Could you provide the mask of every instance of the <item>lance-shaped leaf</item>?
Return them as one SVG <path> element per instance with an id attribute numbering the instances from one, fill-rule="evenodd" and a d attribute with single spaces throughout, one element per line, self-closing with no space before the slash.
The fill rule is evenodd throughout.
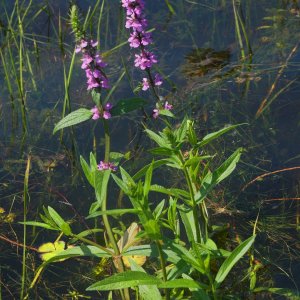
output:
<path id="1" fill-rule="evenodd" d="M 65 235 L 69 235 L 71 234 L 71 230 L 70 225 L 63 220 L 63 219 L 52 207 L 48 206 L 48 211 L 52 219 L 57 225 L 60 229 Z"/>
<path id="2" fill-rule="evenodd" d="M 239 126 L 248 124 L 246 123 L 241 123 L 243 124 L 238 124 L 229 126 L 224 128 L 220 130 L 209 134 L 204 137 L 197 145 L 199 147 L 201 147 L 211 142 L 229 131 L 234 129 Z"/>
<path id="3" fill-rule="evenodd" d="M 153 285 L 140 285 L 139 288 L 139 293 L 143 300 L 161 300 L 162 298 L 157 286 Z M 146 271 L 133 260 L 129 258 L 130 266 L 132 271 L 137 271 L 146 273 Z"/>
<path id="4" fill-rule="evenodd" d="M 93 114 L 90 109 L 81 108 L 77 110 L 72 112 L 65 117 L 57 123 L 53 131 L 53 134 L 55 134 L 58 130 L 78 124 L 88 120 L 92 117 Z"/>
<path id="5" fill-rule="evenodd" d="M 217 289 L 223 281 L 224 281 L 228 274 L 234 266 L 249 249 L 252 245 L 253 244 L 255 239 L 255 235 L 249 238 L 243 242 L 232 251 L 232 252 L 226 259 L 221 266 L 215 278 L 215 285 Z"/>
<path id="6" fill-rule="evenodd" d="M 100 290 L 104 291 L 111 290 L 117 290 L 136 286 L 141 285 L 157 285 L 163 282 L 159 279 L 146 273 L 138 271 L 126 271 L 128 272 L 119 273 L 112 276 L 108 278 L 98 282 L 88 287 L 87 290 Z"/>

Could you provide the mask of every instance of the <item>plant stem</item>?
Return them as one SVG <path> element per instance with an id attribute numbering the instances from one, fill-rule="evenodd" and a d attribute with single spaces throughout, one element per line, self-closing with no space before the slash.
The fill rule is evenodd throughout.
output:
<path id="1" fill-rule="evenodd" d="M 25 174 L 24 182 L 23 203 L 23 215 L 24 213 L 23 220 L 24 224 L 23 227 L 23 242 L 24 248 L 23 246 L 22 265 L 22 271 L 21 288 L 20 299 L 24 299 L 23 298 L 25 292 L 25 288 L 26 268 L 26 238 L 27 234 L 26 229 L 26 223 L 27 217 L 26 219 L 27 211 L 27 203 L 29 199 L 28 186 L 29 175 L 30 169 L 31 160 L 31 156 L 28 156 L 27 164 Z"/>
<path id="2" fill-rule="evenodd" d="M 156 240 L 156 244 L 158 249 L 160 261 L 162 270 L 163 278 L 164 281 L 167 282 L 167 280 L 166 265 L 165 260 L 163 254 L 162 248 L 160 243 L 159 240 Z M 170 298 L 169 289 L 165 289 L 166 299 L 167 300 L 171 299 Z"/>
<path id="3" fill-rule="evenodd" d="M 110 255 L 111 256 L 115 255 L 113 254 L 115 253 L 110 250 L 90 240 L 83 237 L 81 237 L 75 234 L 72 234 L 72 238 L 73 237 L 83 242 L 92 246 L 94 246 L 104 251 Z"/>
<path id="4" fill-rule="evenodd" d="M 187 169 L 184 165 L 184 159 L 181 151 L 179 151 L 179 158 L 182 164 L 182 168 L 188 185 L 189 190 L 193 205 L 192 210 L 193 208 L 193 215 L 195 224 L 196 232 L 196 236 L 197 242 L 203 242 L 203 237 L 199 227 L 198 222 L 199 216 L 197 208 L 198 208 L 197 203 L 196 203 L 194 194 L 195 192 L 189 173 Z"/>
<path id="5" fill-rule="evenodd" d="M 116 261 L 117 261 L 116 267 L 117 267 L 118 272 L 124 272 L 125 270 L 124 264 L 121 256 L 120 255 L 120 251 L 114 236 L 109 222 L 108 217 L 105 213 L 102 217 L 105 228 L 110 242 L 113 248 Z M 110 135 L 108 123 L 104 118 L 103 122 L 105 134 L 105 153 L 104 160 L 105 162 L 109 162 L 110 150 Z M 103 212 L 107 210 L 107 191 L 106 194 L 103 200 L 101 208 Z M 128 289 L 124 289 L 125 299 L 128 300 L 130 299 L 129 291 Z"/>

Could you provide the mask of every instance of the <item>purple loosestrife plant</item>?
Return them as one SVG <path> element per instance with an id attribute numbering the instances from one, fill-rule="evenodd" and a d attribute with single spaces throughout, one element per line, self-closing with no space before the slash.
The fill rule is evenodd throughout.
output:
<path id="1" fill-rule="evenodd" d="M 130 36 L 128 40 L 129 44 L 131 48 L 140 48 L 140 53 L 135 54 L 134 66 L 142 70 L 147 72 L 149 78 L 143 78 L 142 83 L 142 90 L 146 91 L 152 86 L 155 95 L 158 100 L 161 100 L 155 89 L 156 86 L 159 86 L 163 83 L 162 78 L 158 73 L 153 77 L 150 71 L 151 67 L 158 62 L 155 54 L 148 50 L 146 50 L 146 46 L 152 44 L 152 34 L 146 31 L 148 23 L 145 17 L 144 12 L 145 4 L 143 0 L 122 0 L 122 5 L 126 10 L 126 22 L 125 27 L 130 30 Z M 156 105 L 158 108 L 153 110 L 153 117 L 157 117 L 159 110 L 165 109 L 159 101 Z"/>

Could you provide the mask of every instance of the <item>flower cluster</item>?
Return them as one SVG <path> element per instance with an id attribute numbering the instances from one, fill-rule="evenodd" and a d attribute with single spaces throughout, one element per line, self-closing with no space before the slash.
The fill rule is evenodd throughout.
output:
<path id="1" fill-rule="evenodd" d="M 135 62 L 134 60 L 135 67 L 139 68 L 142 70 L 151 69 L 152 65 L 158 62 L 156 56 L 152 52 L 145 50 L 145 46 L 146 46 L 152 43 L 152 37 L 150 32 L 146 32 L 147 22 L 144 15 L 143 11 L 145 5 L 143 0 L 122 0 L 122 5 L 126 10 L 126 22 L 125 27 L 131 30 L 130 36 L 128 40 L 130 47 L 135 48 L 140 48 L 141 50 L 140 54 L 135 54 Z M 149 89 L 149 82 L 147 78 L 143 78 L 143 85 L 142 89 L 145 90 Z M 155 85 L 162 85 L 162 80 L 160 76 L 158 81 L 157 79 L 152 83 Z M 159 76 L 158 74 L 155 76 Z"/>
<path id="2" fill-rule="evenodd" d="M 153 109 L 153 113 L 152 115 L 154 119 L 155 117 L 155 119 L 159 116 L 160 112 L 161 109 L 167 110 L 169 111 L 173 109 L 173 105 L 169 104 L 168 101 L 166 101 L 163 106 L 162 108 L 159 108 L 158 105 L 156 109 Z"/>
<path id="3" fill-rule="evenodd" d="M 145 91 L 149 89 L 150 85 L 149 79 L 147 78 L 143 78 L 142 85 L 142 91 L 143 89 Z M 157 86 L 161 85 L 163 82 L 161 76 L 158 74 L 156 74 L 154 80 L 154 84 Z"/>
<path id="4" fill-rule="evenodd" d="M 93 106 L 95 107 L 91 109 L 91 111 L 93 114 L 92 119 L 96 120 L 102 117 L 102 118 L 106 119 L 110 119 L 111 118 L 111 114 L 110 111 L 112 108 L 112 104 L 108 102 L 108 103 L 105 104 L 102 114 L 99 110 L 97 106 Z"/>
<path id="5" fill-rule="evenodd" d="M 108 162 L 108 163 L 101 161 L 100 162 L 97 166 L 98 170 L 102 171 L 107 170 L 115 171 L 117 170 L 117 166 L 116 166 L 112 163 Z"/>
<path id="6" fill-rule="evenodd" d="M 86 74 L 88 87 L 87 88 L 88 90 L 96 88 L 102 88 L 106 89 L 109 88 L 108 80 L 105 74 L 102 69 L 107 65 L 102 59 L 101 55 L 99 53 L 96 49 L 98 42 L 92 40 L 88 41 L 83 38 L 80 43 L 75 50 L 76 53 L 83 52 L 83 58 L 81 59 L 82 63 L 81 68 L 85 70 Z"/>

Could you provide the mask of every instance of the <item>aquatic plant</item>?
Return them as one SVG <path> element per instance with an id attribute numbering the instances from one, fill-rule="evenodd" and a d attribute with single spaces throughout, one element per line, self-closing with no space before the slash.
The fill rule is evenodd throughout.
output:
<path id="1" fill-rule="evenodd" d="M 122 299 L 131 299 L 132 292 L 128 288 L 137 287 L 133 292 L 145 299 L 162 299 L 161 288 L 166 299 L 176 298 L 180 296 L 220 299 L 224 293 L 221 286 L 229 273 L 242 256 L 246 254 L 255 241 L 255 234 L 240 244 L 231 252 L 218 247 L 212 238 L 214 231 L 211 226 L 205 199 L 215 186 L 228 177 L 234 170 L 242 153 L 242 148 L 238 149 L 218 167 L 214 170 L 209 169 L 215 157 L 206 153 L 205 146 L 229 131 L 236 129 L 238 125 L 229 126 L 199 139 L 194 129 L 194 122 L 186 117 L 177 128 L 165 119 L 166 128 L 156 133 L 146 126 L 145 132 L 156 145 L 151 154 L 165 157 L 154 160 L 143 167 L 134 175 L 130 175 L 120 164 L 125 154 L 110 151 L 110 134 L 108 122 L 122 112 L 127 113 L 140 108 L 145 103 L 144 99 L 120 101 L 113 106 L 109 103 L 103 103 L 103 90 L 108 89 L 108 80 L 103 69 L 106 65 L 96 49 L 97 42 L 77 33 L 80 39 L 75 51 L 83 54 L 82 67 L 87 77 L 87 88 L 91 93 L 95 106 L 91 109 L 82 108 L 69 114 L 55 126 L 54 132 L 90 119 L 102 121 L 105 133 L 105 159 L 97 163 L 95 155 L 91 152 L 89 162 L 80 157 L 81 166 L 88 181 L 94 189 L 96 201 L 91 204 L 88 219 L 101 217 L 109 240 L 103 245 L 86 238 L 86 234 L 74 232 L 69 222 L 64 220 L 52 207 L 44 208 L 43 222 L 24 222 L 24 224 L 37 226 L 58 231 L 71 238 L 75 242 L 74 247 L 53 253 L 38 270 L 31 286 L 32 288 L 41 272 L 49 263 L 76 256 L 94 256 L 112 259 L 116 268 L 116 274 L 92 285 L 86 289 L 100 291 L 117 290 Z M 143 80 L 144 91 L 149 84 L 152 88 L 153 95 L 158 96 L 154 88 L 162 83 L 161 77 L 156 75 L 154 81 L 149 70 L 157 60 L 152 53 L 143 48 L 150 43 L 150 36 L 145 32 L 146 20 L 143 15 L 144 1 L 123 0 L 122 4 L 127 10 L 127 27 L 132 29 L 130 43 L 141 48 L 141 54 L 136 54 L 135 66 L 147 72 L 149 81 Z M 130 243 L 117 242 L 109 216 L 120 216 L 124 214 L 133 214 L 138 218 L 140 225 L 138 232 L 133 235 Z M 167 187 L 153 183 L 153 174 L 161 168 L 169 168 L 179 171 L 185 184 L 177 187 Z M 108 210 L 107 205 L 109 196 L 108 185 L 111 178 L 130 200 L 132 208 L 121 209 L 116 208 Z M 173 118 L 173 114 L 169 112 L 174 107 L 166 100 L 162 106 L 159 101 L 152 117 Z M 158 260 L 154 263 L 160 270 L 155 277 L 152 270 L 147 266 L 143 268 L 136 257 L 150 257 Z M 151 193 L 158 193 L 169 200 L 162 199 L 154 208 L 149 197 Z M 132 231 L 128 229 L 123 238 Z M 75 24 L 74 31 L 81 26 Z M 70 23 L 77 23 L 78 17 Z M 184 229 L 184 233 L 179 229 L 182 225 Z M 72 11 L 76 10 L 73 5 Z"/>
<path id="2" fill-rule="evenodd" d="M 143 48 L 151 44 L 151 37 L 146 30 L 146 22 L 143 13 L 144 1 L 125 1 L 131 14 L 127 20 L 132 23 L 138 19 L 140 24 L 131 28 L 130 44 L 133 49 L 140 48 L 141 52 L 135 56 L 138 61 L 138 69 L 149 75 L 139 85 L 143 91 L 151 90 L 157 104 L 152 114 L 154 122 L 146 118 L 143 124 L 145 132 L 154 148 L 150 149 L 152 157 L 142 168 L 134 172 L 126 162 L 125 153 L 112 152 L 110 140 L 112 136 L 109 127 L 119 116 L 143 109 L 147 111 L 150 105 L 142 98 L 137 98 L 108 102 L 108 96 L 111 91 L 105 71 L 106 65 L 97 49 L 97 44 L 81 27 L 76 6 L 72 7 L 72 14 L 76 16 L 72 22 L 77 44 L 74 52 L 83 54 L 82 69 L 86 72 L 87 82 L 86 87 L 95 103 L 86 109 L 82 108 L 69 114 L 56 125 L 54 132 L 92 119 L 93 124 L 103 125 L 105 133 L 105 158 L 99 162 L 95 152 L 90 154 L 89 161 L 81 157 L 80 162 L 87 181 L 93 188 L 95 201 L 91 204 L 87 219 L 95 220 L 95 228 L 79 232 L 77 224 L 63 217 L 49 205 L 41 215 L 42 222 L 27 222 L 25 213 L 24 225 L 30 225 L 59 232 L 56 242 L 43 244 L 38 250 L 44 263 L 37 269 L 31 284 L 27 290 L 25 279 L 22 283 L 22 293 L 27 292 L 26 298 L 30 299 L 33 289 L 45 268 L 51 263 L 84 256 L 100 258 L 99 273 L 106 278 L 88 287 L 88 291 L 99 291 L 109 298 L 115 293 L 117 298 L 168 299 L 199 299 L 248 298 L 257 293 L 272 290 L 265 287 L 257 287 L 258 271 L 263 265 L 255 260 L 253 247 L 257 222 L 253 225 L 253 235 L 242 243 L 240 237 L 231 240 L 227 246 L 219 241 L 218 235 L 228 230 L 213 223 L 207 205 L 209 198 L 214 198 L 214 189 L 234 171 L 243 151 L 240 147 L 218 165 L 219 153 L 211 152 L 209 146 L 224 134 L 238 130 L 238 125 L 229 126 L 208 135 L 200 135 L 195 129 L 195 123 L 190 116 L 180 120 L 171 113 L 173 106 L 158 93 L 158 86 L 163 83 L 159 73 L 152 77 L 151 70 L 155 58 L 143 57 Z M 128 198 L 131 204 L 128 208 L 118 208 L 111 188 L 113 184 L 121 190 L 120 195 Z M 177 174 L 179 183 L 174 182 L 162 183 L 155 177 L 160 173 Z M 249 257 L 250 267 L 244 265 L 238 269 L 236 265 L 245 254 Z M 127 228 L 119 221 L 124 214 L 135 222 L 125 221 Z M 101 241 L 92 237 L 95 233 L 103 235 Z M 110 261 L 109 271 L 102 266 Z M 63 236 L 67 236 L 68 242 L 59 241 Z M 238 274 L 232 272 L 234 267 L 238 270 Z M 81 294 L 70 293 L 75 298 Z M 24 250 L 24 271 L 26 259 Z M 106 208 L 109 201 L 111 209 Z M 144 28 L 143 36 L 139 31 Z"/>

